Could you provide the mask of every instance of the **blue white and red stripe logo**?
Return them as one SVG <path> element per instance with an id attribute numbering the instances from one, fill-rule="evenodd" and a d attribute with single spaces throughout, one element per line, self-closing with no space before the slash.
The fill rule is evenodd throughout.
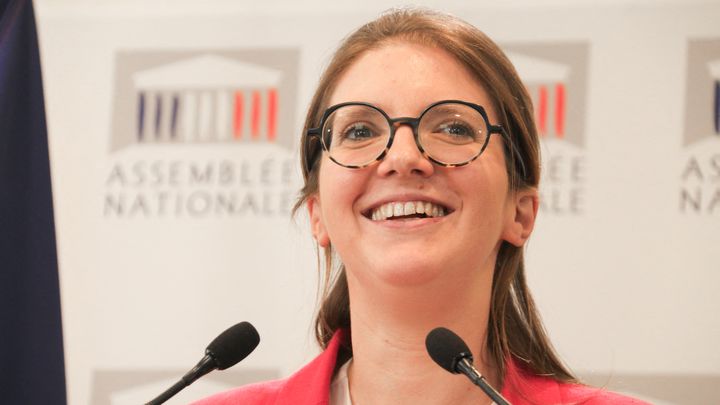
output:
<path id="1" fill-rule="evenodd" d="M 179 142 L 205 142 L 250 140 L 272 142 L 277 139 L 279 98 L 278 86 L 283 72 L 212 55 L 204 55 L 134 73 L 133 78 L 136 104 L 135 125 L 136 130 L 135 139 L 137 143 L 170 141 Z"/>

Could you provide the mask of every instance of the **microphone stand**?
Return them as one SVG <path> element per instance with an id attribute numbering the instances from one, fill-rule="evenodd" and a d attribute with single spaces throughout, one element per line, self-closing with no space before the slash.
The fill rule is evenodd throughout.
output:
<path id="1" fill-rule="evenodd" d="M 467 358 L 464 357 L 456 363 L 455 368 L 463 374 L 467 376 L 472 382 L 483 390 L 487 396 L 491 398 L 496 405 L 510 405 L 510 403 L 498 392 L 492 387 L 482 375 Z"/>
<path id="2" fill-rule="evenodd" d="M 145 405 L 160 405 L 204 375 L 217 368 L 216 361 L 210 355 L 206 355 L 188 372 L 176 383 L 165 391 L 149 402 Z"/>

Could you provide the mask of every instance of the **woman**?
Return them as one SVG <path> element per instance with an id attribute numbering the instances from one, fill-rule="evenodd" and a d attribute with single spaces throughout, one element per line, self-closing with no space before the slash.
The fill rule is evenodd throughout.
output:
<path id="1" fill-rule="evenodd" d="M 339 48 L 320 81 L 306 118 L 302 144 L 302 160 L 305 185 L 296 208 L 307 205 L 314 237 L 326 253 L 326 291 L 316 322 L 318 340 L 325 352 L 289 379 L 244 387 L 209 398 L 201 404 L 484 404 L 492 401 L 466 379 L 446 372 L 431 360 L 425 349 L 425 336 L 438 325 L 452 329 L 467 342 L 473 354 L 476 368 L 512 403 L 640 403 L 631 399 L 579 384 L 558 359 L 547 338 L 525 282 L 522 247 L 532 231 L 538 208 L 539 152 L 530 99 L 510 62 L 493 42 L 474 27 L 454 17 L 424 10 L 393 11 L 355 31 Z"/>

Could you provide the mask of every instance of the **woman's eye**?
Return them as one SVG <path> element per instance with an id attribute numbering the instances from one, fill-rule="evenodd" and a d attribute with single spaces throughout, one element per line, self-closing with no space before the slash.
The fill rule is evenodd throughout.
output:
<path id="1" fill-rule="evenodd" d="M 365 140 L 371 138 L 375 135 L 371 128 L 365 124 L 361 123 L 355 123 L 348 127 L 342 134 L 342 138 L 345 140 Z"/>
<path id="2" fill-rule="evenodd" d="M 437 131 L 452 137 L 461 138 L 466 137 L 470 138 L 474 138 L 475 134 L 475 131 L 464 123 L 456 122 L 449 123 L 443 124 L 438 127 Z"/>

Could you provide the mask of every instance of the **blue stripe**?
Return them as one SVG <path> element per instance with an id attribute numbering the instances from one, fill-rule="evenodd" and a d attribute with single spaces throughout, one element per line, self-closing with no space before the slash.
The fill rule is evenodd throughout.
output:
<path id="1" fill-rule="evenodd" d="M 138 141 L 141 142 L 143 138 L 143 133 L 145 122 L 145 92 L 140 92 L 138 96 L 138 114 L 137 129 Z"/>
<path id="2" fill-rule="evenodd" d="M 173 99 L 171 117 L 171 138 L 176 140 L 176 134 L 178 114 L 180 100 L 177 94 L 173 95 Z"/>
<path id="3" fill-rule="evenodd" d="M 162 119 L 162 95 L 158 94 L 156 97 L 156 101 L 155 122 L 155 139 L 159 138 Z"/>
<path id="4" fill-rule="evenodd" d="M 716 81 L 715 83 L 714 114 L 715 133 L 720 135 L 720 81 Z"/>

